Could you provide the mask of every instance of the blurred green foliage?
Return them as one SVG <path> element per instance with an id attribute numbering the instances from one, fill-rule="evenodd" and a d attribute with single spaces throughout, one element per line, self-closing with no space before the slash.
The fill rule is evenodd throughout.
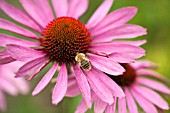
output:
<path id="1" fill-rule="evenodd" d="M 147 55 L 143 58 L 146 58 L 155 62 L 160 66 L 158 70 L 161 73 L 169 78 L 170 78 L 170 67 L 169 62 L 170 64 L 170 57 L 169 59 L 170 53 L 170 35 L 169 37 L 170 29 L 170 17 L 169 13 L 170 9 L 169 4 L 170 4 L 170 0 L 115 0 L 115 1 L 110 11 L 114 11 L 116 9 L 128 6 L 134 6 L 138 7 L 138 12 L 136 16 L 129 23 L 133 24 L 137 24 L 142 26 L 148 29 L 148 35 L 140 37 L 134 40 L 141 39 L 147 39 L 148 43 L 143 46 L 147 51 Z M 8 95 L 7 96 L 8 106 L 8 110 L 4 113 L 73 113 L 81 97 L 80 96 L 75 98 L 66 98 L 57 106 L 52 105 L 51 102 L 51 90 L 53 86 L 53 85 L 50 84 L 45 90 L 38 95 L 34 97 L 31 96 L 31 92 L 29 95 L 25 96 L 19 96 L 15 98 Z M 100 4 L 103 0 L 89 0 L 90 2 L 88 11 L 79 19 L 84 23 L 87 22 L 90 16 Z M 43 74 L 41 74 L 36 78 L 31 81 L 30 82 L 32 89 L 33 89 L 41 78 Z M 8 2 L 13 4 L 18 7 L 22 8 L 18 1 L 16 0 L 7 0 Z M 0 16 L 4 18 L 11 19 L 3 14 L 1 10 L 0 12 Z M 10 33 L 2 30 L 0 32 L 1 32 Z M 87 112 L 89 113 L 93 112 L 92 110 Z"/>

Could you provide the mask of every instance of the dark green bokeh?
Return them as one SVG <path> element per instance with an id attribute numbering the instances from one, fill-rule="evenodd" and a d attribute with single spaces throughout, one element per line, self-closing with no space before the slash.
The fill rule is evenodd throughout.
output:
<path id="1" fill-rule="evenodd" d="M 170 70 L 169 72 L 170 67 L 169 62 L 170 64 L 170 51 L 169 49 L 170 39 L 169 35 L 170 31 L 170 17 L 169 13 L 170 9 L 169 4 L 170 4 L 170 0 L 115 0 L 115 1 L 110 11 L 127 6 L 134 6 L 138 7 L 138 12 L 136 16 L 129 23 L 133 24 L 137 24 L 142 26 L 148 29 L 148 35 L 146 36 L 140 37 L 136 39 L 147 39 L 148 43 L 143 46 L 147 51 L 147 56 L 143 57 L 156 62 L 160 66 L 158 70 L 156 70 L 169 78 L 170 78 Z M 8 105 L 8 110 L 4 113 L 73 113 L 80 99 L 80 97 L 74 98 L 66 98 L 57 106 L 52 105 L 51 102 L 51 88 L 54 86 L 50 84 L 45 90 L 38 95 L 34 97 L 31 96 L 31 92 L 29 95 L 25 96 L 12 97 L 8 95 L 7 97 Z M 86 12 L 84 16 L 82 16 L 80 20 L 84 23 L 85 23 L 102 1 L 103 0 L 89 0 L 90 2 L 89 8 L 87 12 Z M 41 78 L 42 78 L 42 74 L 36 78 L 31 81 L 30 84 L 32 86 L 32 90 L 36 85 Z M 17 0 L 6 0 L 9 2 L 21 8 L 21 5 L 19 5 Z M 0 16 L 11 20 L 8 16 L 7 18 L 0 10 Z M 88 113 L 92 113 L 94 111 L 90 110 L 92 111 L 88 111 Z"/>

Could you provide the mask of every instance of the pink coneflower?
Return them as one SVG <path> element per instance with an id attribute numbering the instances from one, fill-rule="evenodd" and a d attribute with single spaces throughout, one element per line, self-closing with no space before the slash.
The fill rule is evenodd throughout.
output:
<path id="1" fill-rule="evenodd" d="M 158 93 L 170 96 L 170 89 L 162 83 L 161 82 L 161 81 L 165 82 L 167 81 L 165 77 L 156 72 L 152 70 L 155 66 L 156 65 L 148 61 L 142 61 L 142 60 L 135 63 L 126 64 L 128 63 L 121 64 L 125 69 L 126 70 L 122 75 L 118 76 L 107 75 L 120 86 L 121 86 L 125 93 L 126 97 L 120 98 L 114 98 L 115 102 L 111 105 L 103 101 L 97 96 L 93 93 L 92 94 L 92 99 L 94 102 L 94 109 L 95 113 L 104 113 L 102 112 L 109 113 L 113 113 L 118 110 L 118 113 L 127 113 L 125 112 L 134 113 L 138 113 L 139 111 L 137 105 L 137 104 L 147 113 L 157 113 L 158 111 L 162 112 L 164 110 L 169 110 L 169 108 L 168 104 Z M 78 107 L 76 111 L 76 113 L 83 113 L 88 109 L 84 102 L 84 100 L 82 100 Z M 78 88 L 76 88 L 76 85 L 74 81 L 74 89 L 72 86 L 72 90 L 77 94 L 73 96 L 75 96 L 79 94 Z M 69 92 L 67 92 L 68 96 L 70 96 L 72 92 L 69 89 Z M 116 105 L 117 103 L 117 107 L 116 109 Z"/>
<path id="2" fill-rule="evenodd" d="M 1 71 L 0 76 L 0 111 L 5 111 L 7 107 L 4 93 L 7 93 L 13 96 L 15 96 L 19 94 L 19 93 L 23 94 L 27 94 L 29 91 L 29 87 L 27 81 L 22 78 L 17 78 L 19 79 L 14 78 L 15 74 L 14 73 L 19 67 L 21 63 L 19 62 L 13 62 L 13 63 L 2 65 L 0 65 L 0 73 Z"/>
<path id="3" fill-rule="evenodd" d="M 0 8 L 9 16 L 16 21 L 34 30 L 34 33 L 26 29 L 4 19 L 0 18 L 0 28 L 25 36 L 27 40 L 14 37 L 2 34 L 0 35 L 1 45 L 6 48 L 0 53 L 4 64 L 6 62 L 11 62 L 15 60 L 28 61 L 25 65 L 20 68 L 15 77 L 22 77 L 31 73 L 34 73 L 27 78 L 30 79 L 37 75 L 39 72 L 51 62 L 54 63 L 50 70 L 46 74 L 39 83 L 32 94 L 35 95 L 44 89 L 51 80 L 58 68 L 59 72 L 52 96 L 52 103 L 57 104 L 62 100 L 67 90 L 69 70 L 72 70 L 77 80 L 78 85 L 88 107 L 91 108 L 91 89 L 104 101 L 110 104 L 114 102 L 113 95 L 117 97 L 123 97 L 124 94 L 120 87 L 113 81 L 109 83 L 103 79 L 108 79 L 107 75 L 100 76 L 101 71 L 112 75 L 121 75 L 126 70 L 118 63 L 128 63 L 144 55 L 145 54 L 145 50 L 137 46 L 144 43 L 146 41 L 138 41 L 134 42 L 117 40 L 123 38 L 134 38 L 146 34 L 146 29 L 138 25 L 126 24 L 130 19 L 134 17 L 137 11 L 137 7 L 128 7 L 117 10 L 107 15 L 110 8 L 112 6 L 113 0 L 105 0 L 93 14 L 85 25 L 78 20 L 88 8 L 88 0 L 52 0 L 52 4 L 57 18 L 54 17 L 48 1 L 34 0 L 19 0 L 25 11 L 23 11 L 1 0 L 0 1 Z M 75 56 L 81 52 L 90 63 L 90 67 L 88 71 L 81 68 L 87 68 L 87 65 L 81 66 L 75 61 Z"/>

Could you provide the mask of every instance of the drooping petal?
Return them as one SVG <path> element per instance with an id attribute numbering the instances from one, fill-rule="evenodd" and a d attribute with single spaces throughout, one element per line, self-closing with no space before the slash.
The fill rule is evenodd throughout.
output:
<path id="1" fill-rule="evenodd" d="M 68 76 L 66 66 L 64 63 L 61 65 L 61 67 L 58 75 L 56 84 L 53 90 L 52 99 L 52 103 L 56 105 L 62 100 L 66 93 L 67 89 Z"/>
<path id="2" fill-rule="evenodd" d="M 54 10 L 56 14 L 56 15 L 58 18 L 63 16 L 67 16 L 68 8 L 68 1 L 66 0 L 52 0 L 52 4 L 54 8 Z"/>
<path id="3" fill-rule="evenodd" d="M 130 113 L 138 113 L 138 111 L 137 104 L 136 104 L 134 99 L 132 95 L 127 87 L 125 87 L 125 91 L 127 103 L 128 108 Z"/>
<path id="4" fill-rule="evenodd" d="M 51 80 L 57 69 L 58 65 L 58 63 L 55 63 L 52 67 L 41 80 L 36 87 L 32 93 L 33 96 L 36 95 L 42 91 L 48 84 Z"/>
<path id="5" fill-rule="evenodd" d="M 111 104 L 114 102 L 111 90 L 103 83 L 98 76 L 99 73 L 98 72 L 100 71 L 93 68 L 89 71 L 87 72 L 85 72 L 87 76 L 87 78 L 92 89 L 99 98 L 108 103 Z"/>
<path id="6" fill-rule="evenodd" d="M 131 91 L 135 99 L 141 107 L 146 113 L 158 113 L 154 105 L 144 98 L 138 93 L 133 89 L 131 89 Z"/>
<path id="7" fill-rule="evenodd" d="M 76 109 L 75 113 L 85 113 L 89 108 L 86 106 L 84 98 L 83 97 L 79 104 L 77 108 Z"/>
<path id="8" fill-rule="evenodd" d="M 137 8 L 135 7 L 124 7 L 126 8 L 122 8 L 115 11 L 106 16 L 106 17 L 93 28 L 90 31 L 91 35 L 95 35 L 96 33 L 98 34 L 108 30 L 114 28 L 119 25 L 125 24 L 127 22 L 135 16 L 137 12 Z"/>
<path id="9" fill-rule="evenodd" d="M 105 44 L 94 44 L 90 46 L 90 49 L 99 53 L 103 53 L 108 54 L 108 55 L 113 53 L 114 54 L 116 53 L 128 55 L 129 57 L 138 58 L 145 55 L 145 50 L 139 47 L 133 46 L 134 45 L 122 44 L 116 44 L 108 43 L 107 45 Z"/>
<path id="10" fill-rule="evenodd" d="M 97 24 L 106 16 L 110 9 L 114 0 L 105 0 L 98 8 L 91 17 L 88 22 L 86 26 L 88 27 L 86 28 L 91 28 L 95 26 Z"/>
<path id="11" fill-rule="evenodd" d="M 83 97 L 85 100 L 85 102 L 88 108 L 91 108 L 92 105 L 91 98 L 90 86 L 89 85 L 86 77 L 78 66 L 74 66 L 74 71 L 75 75 L 78 85 Z"/>
<path id="12" fill-rule="evenodd" d="M 7 108 L 5 97 L 1 90 L 0 91 L 0 110 L 5 111 Z"/>
<path id="13" fill-rule="evenodd" d="M 37 51 L 33 49 L 26 47 L 18 45 L 12 44 L 8 44 L 6 48 L 7 51 L 10 56 L 18 60 L 23 61 L 33 60 L 33 59 L 44 56 L 45 54 L 41 51 Z"/>
<path id="14" fill-rule="evenodd" d="M 119 44 L 126 44 L 136 46 L 140 46 L 146 43 L 148 41 L 144 40 L 140 40 L 134 41 L 128 41 L 118 40 L 116 41 L 117 40 L 113 41 L 110 43 Z"/>
<path id="15" fill-rule="evenodd" d="M 156 68 L 159 66 L 154 63 L 148 60 L 139 60 L 137 61 L 136 62 L 131 64 L 131 66 L 133 66 L 136 70 L 144 68 L 150 68 L 151 69 Z"/>
<path id="16" fill-rule="evenodd" d="M 48 1 L 49 0 L 43 0 L 43 3 L 42 0 L 33 0 L 36 6 L 41 12 L 41 14 L 42 12 L 45 17 L 48 23 L 54 19 L 54 16 L 52 10 Z"/>
<path id="17" fill-rule="evenodd" d="M 119 113 L 126 113 L 126 101 L 125 97 L 123 98 L 118 98 L 118 109 Z"/>
<path id="18" fill-rule="evenodd" d="M 103 42 L 112 41 L 114 39 L 129 38 L 134 38 L 140 36 L 145 35 L 147 34 L 146 29 L 140 26 L 131 24 L 124 24 L 126 25 L 121 25 L 116 27 L 112 29 L 110 29 L 104 32 L 99 34 L 91 35 L 92 37 L 93 35 L 92 42 Z"/>
<path id="19" fill-rule="evenodd" d="M 77 19 L 83 14 L 85 14 L 83 13 L 87 10 L 88 6 L 88 0 L 80 0 L 82 1 L 78 0 L 69 0 L 68 11 L 68 16 L 73 17 Z"/>
<path id="20" fill-rule="evenodd" d="M 94 101 L 94 112 L 97 113 L 103 113 L 105 110 L 107 105 L 108 104 L 100 99 L 101 98 L 96 97 Z"/>
<path id="21" fill-rule="evenodd" d="M 26 75 L 34 71 L 40 67 L 42 65 L 43 65 L 48 58 L 46 57 L 40 57 L 38 58 L 37 58 L 28 62 L 21 67 L 16 74 L 15 78 L 16 77 L 21 77 Z"/>
<path id="22" fill-rule="evenodd" d="M 98 69 L 102 71 L 111 75 L 116 75 L 114 76 L 118 75 L 123 74 L 124 70 L 125 71 L 123 67 L 119 64 L 115 62 L 114 62 L 108 58 L 95 55 L 91 54 L 89 54 L 88 57 L 93 66 L 94 66 Z"/>
<path id="23" fill-rule="evenodd" d="M 168 104 L 159 94 L 152 90 L 148 88 L 141 86 L 135 85 L 133 88 L 145 98 L 151 102 L 156 105 L 160 108 L 167 110 L 169 109 Z"/>
<path id="24" fill-rule="evenodd" d="M 159 91 L 166 94 L 170 94 L 170 89 L 162 83 L 158 82 L 159 81 L 151 80 L 146 78 L 142 78 L 138 77 L 136 81 L 141 84 L 151 88 L 155 90 Z"/>
<path id="25" fill-rule="evenodd" d="M 81 93 L 78 86 L 76 82 L 74 83 L 76 84 L 69 85 L 68 86 L 67 91 L 65 95 L 65 96 L 70 97 L 74 97 L 80 94 L 81 94 Z M 69 80 L 68 83 L 69 84 Z"/>
<path id="26" fill-rule="evenodd" d="M 31 28 L 39 32 L 41 32 L 42 31 L 40 27 L 29 17 L 26 13 L 15 7 L 9 4 L 3 0 L 0 0 L 0 8 L 9 16 L 13 19 Z"/>
<path id="27" fill-rule="evenodd" d="M 11 22 L 4 19 L 0 18 L 0 28 L 3 29 L 8 30 L 15 33 L 28 37 L 28 38 L 37 39 L 37 36 L 33 33 L 30 31 L 15 24 L 14 24 Z"/>
<path id="28" fill-rule="evenodd" d="M 2 59 L 0 59 L 0 65 L 5 64 L 11 63 L 12 62 L 17 60 L 11 57 L 6 57 Z"/>
<path id="29" fill-rule="evenodd" d="M 106 113 L 115 113 L 116 107 L 116 98 L 114 98 L 114 103 L 110 105 L 107 105 L 105 112 Z"/>
<path id="30" fill-rule="evenodd" d="M 165 76 L 158 73 L 152 70 L 148 69 L 139 69 L 136 71 L 138 76 L 144 76 L 142 75 L 147 76 L 149 76 L 160 79 L 161 80 L 165 82 L 170 83 L 170 80 L 165 77 Z"/>
<path id="31" fill-rule="evenodd" d="M 3 34 L 0 34 L 0 46 L 3 46 L 4 47 L 8 44 L 15 44 L 20 45 L 26 47 L 33 47 L 41 45 L 37 42 L 28 41 L 23 39 L 18 38 L 11 36 Z"/>
<path id="32" fill-rule="evenodd" d="M 37 4 L 39 5 L 35 4 L 32 0 L 19 0 L 21 4 L 29 15 L 40 25 L 41 25 L 44 29 L 49 22 L 50 22 L 47 15 L 47 18 L 46 15 L 44 15 L 43 11 L 47 10 L 45 9 L 47 8 L 42 9 L 40 6 L 41 3 Z"/>

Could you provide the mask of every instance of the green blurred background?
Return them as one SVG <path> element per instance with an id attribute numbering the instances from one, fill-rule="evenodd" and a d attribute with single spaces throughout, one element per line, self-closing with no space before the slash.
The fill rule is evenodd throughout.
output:
<path id="1" fill-rule="evenodd" d="M 169 66 L 170 60 L 170 35 L 170 12 L 169 14 L 170 8 L 170 0 L 115 0 L 115 1 L 110 11 L 112 11 L 116 9 L 128 6 L 137 6 L 138 8 L 138 12 L 136 16 L 128 23 L 136 24 L 140 25 L 148 29 L 148 35 L 137 38 L 138 39 L 147 39 L 148 43 L 143 46 L 147 51 L 147 56 L 143 57 L 153 61 L 159 64 L 159 69 L 157 71 L 170 78 L 170 64 Z M 51 88 L 54 87 L 50 84 L 45 90 L 35 97 L 31 96 L 31 92 L 30 93 L 26 96 L 19 96 L 15 97 L 15 98 L 8 95 L 7 96 L 8 105 L 8 109 L 5 113 L 73 113 L 81 97 L 71 98 L 64 98 L 64 100 L 57 106 L 52 105 L 51 102 Z M 90 1 L 88 10 L 80 19 L 83 23 L 87 22 L 88 19 L 99 5 L 101 4 L 103 0 L 88 0 Z M 36 78 L 29 82 L 32 88 L 31 91 L 42 77 L 43 73 Z M 21 8 L 21 5 L 19 5 L 18 0 L 6 0 L 10 3 L 16 6 Z M 10 18 L 5 15 L 0 10 L 0 17 L 5 18 L 11 20 Z M 90 110 L 89 109 L 88 113 L 92 113 L 94 111 Z M 0 32 L 3 32 L 8 33 L 8 32 L 1 30 Z M 167 111 L 167 113 L 170 113 L 170 111 Z"/>

